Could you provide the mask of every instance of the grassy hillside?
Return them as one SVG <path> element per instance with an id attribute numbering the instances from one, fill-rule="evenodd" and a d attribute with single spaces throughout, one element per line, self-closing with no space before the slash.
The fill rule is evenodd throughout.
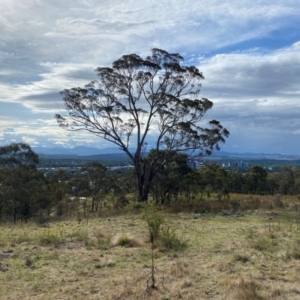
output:
<path id="1" fill-rule="evenodd" d="M 20 225 L 3 224 L 0 228 L 0 299 L 160 299 L 299 299 L 300 295 L 299 281 L 300 277 L 300 224 L 298 224 L 298 212 L 286 208 L 281 210 L 272 210 L 249 211 L 245 213 L 226 216 L 221 215 L 181 213 L 177 214 L 163 213 L 166 223 L 174 230 L 176 235 L 187 247 L 178 250 L 171 250 L 159 243 L 154 251 L 156 283 L 157 289 L 150 289 L 151 249 L 148 239 L 148 229 L 140 214 L 131 214 L 119 216 L 95 218 L 88 222 L 74 220 L 52 223 L 47 227 L 39 227 L 34 224 Z"/>

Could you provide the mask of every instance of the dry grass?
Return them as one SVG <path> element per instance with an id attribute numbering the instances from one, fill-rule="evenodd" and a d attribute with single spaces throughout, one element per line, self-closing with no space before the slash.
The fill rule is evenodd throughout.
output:
<path id="1" fill-rule="evenodd" d="M 88 224 L 84 223 L 78 224 L 77 220 L 50 224 L 49 228 L 41 228 L 31 223 L 25 226 L 1 225 L 0 230 L 0 262 L 0 299 L 109 299 L 113 300 L 130 299 L 227 299 L 237 300 L 278 299 L 300 299 L 299 281 L 300 277 L 300 229 L 295 221 L 298 212 L 277 209 L 276 214 L 272 211 L 260 211 L 239 216 L 220 216 L 208 215 L 194 220 L 193 214 L 165 214 L 167 224 L 176 231 L 176 236 L 189 245 L 182 251 L 161 251 L 160 247 L 154 251 L 156 281 L 157 289 L 150 289 L 151 249 L 148 241 L 148 229 L 140 215 L 131 215 L 92 219 Z"/>

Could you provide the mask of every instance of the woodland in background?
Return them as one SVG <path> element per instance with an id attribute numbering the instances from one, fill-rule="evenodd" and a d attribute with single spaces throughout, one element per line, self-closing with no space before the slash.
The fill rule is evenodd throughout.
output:
<path id="1" fill-rule="evenodd" d="M 38 157 L 27 144 L 13 144 L 0 148 L 1 165 L 0 170 L 0 220 L 11 220 L 15 222 L 21 220 L 27 222 L 31 217 L 41 224 L 51 218 L 58 218 L 71 215 L 80 218 L 86 217 L 91 213 L 101 213 L 101 209 L 112 210 L 116 209 L 121 210 L 131 206 L 138 206 L 136 183 L 133 169 L 118 169 L 110 172 L 104 165 L 96 161 L 88 162 L 86 166 L 78 170 L 77 174 L 70 176 L 64 169 L 56 169 L 50 176 L 46 177 L 43 172 L 37 168 L 38 162 Z M 149 199 L 160 205 L 169 206 L 175 203 L 179 204 L 198 203 L 208 203 L 213 200 L 228 203 L 231 208 L 238 209 L 238 203 L 230 199 L 230 194 L 277 195 L 300 195 L 300 168 L 284 167 L 277 173 L 268 173 L 264 168 L 257 166 L 252 166 L 244 173 L 237 170 L 228 171 L 216 164 L 207 164 L 199 170 L 194 170 L 189 167 L 187 155 L 174 152 L 168 159 L 153 181 L 151 186 Z M 198 212 L 209 212 L 208 205 L 205 205 L 206 209 Z M 151 151 L 146 158 L 151 160 Z"/>

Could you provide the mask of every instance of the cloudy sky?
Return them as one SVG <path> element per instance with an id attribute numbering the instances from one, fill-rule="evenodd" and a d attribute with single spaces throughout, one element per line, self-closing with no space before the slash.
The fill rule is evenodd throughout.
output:
<path id="1" fill-rule="evenodd" d="M 142 56 L 150 54 L 150 49 L 156 47 L 172 52 L 178 52 L 185 57 L 185 64 L 194 64 L 204 73 L 202 95 L 215 103 L 206 120 L 217 119 L 232 133 L 221 150 L 233 152 L 300 154 L 300 0 L 200 0 L 147 0 L 143 1 L 133 0 L 0 0 L 0 145 L 16 142 L 25 142 L 33 146 L 61 146 L 70 147 L 81 145 L 103 148 L 111 145 L 90 135 L 66 132 L 59 128 L 53 115 L 57 113 L 64 113 L 64 106 L 59 92 L 65 88 L 81 86 L 96 78 L 94 71 L 96 67 L 109 65 L 124 54 L 136 53 Z"/>

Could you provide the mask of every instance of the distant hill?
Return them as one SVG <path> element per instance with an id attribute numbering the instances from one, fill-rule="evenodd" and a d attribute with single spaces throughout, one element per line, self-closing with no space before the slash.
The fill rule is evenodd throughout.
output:
<path id="1" fill-rule="evenodd" d="M 32 148 L 37 154 L 51 156 L 66 156 L 70 157 L 89 156 L 94 156 L 108 154 L 126 154 L 122 150 L 116 147 L 110 147 L 101 149 L 89 147 L 81 146 L 77 146 L 79 147 L 70 148 L 56 147 L 52 148 L 40 147 L 34 147 Z M 212 154 L 211 158 L 236 159 L 242 158 L 249 159 L 266 159 L 289 160 L 300 160 L 300 155 L 286 155 L 274 153 L 273 154 L 259 153 L 232 153 L 223 151 L 219 151 Z M 134 153 L 135 148 L 131 148 L 130 151 Z"/>
<path id="2" fill-rule="evenodd" d="M 300 155 L 286 155 L 275 153 L 232 153 L 223 151 L 219 151 L 214 153 L 213 152 L 212 157 L 232 158 L 230 159 L 237 158 L 257 159 L 268 159 L 287 160 L 298 160 L 300 159 Z"/>
<path id="3" fill-rule="evenodd" d="M 81 146 L 77 146 L 79 147 L 70 148 L 56 147 L 52 148 L 40 147 L 35 147 L 31 148 L 38 154 L 49 155 L 55 155 L 63 156 L 61 155 L 70 156 L 87 156 L 107 154 L 117 154 L 124 153 L 123 151 L 116 147 L 112 147 L 100 149 L 96 148 Z"/>

